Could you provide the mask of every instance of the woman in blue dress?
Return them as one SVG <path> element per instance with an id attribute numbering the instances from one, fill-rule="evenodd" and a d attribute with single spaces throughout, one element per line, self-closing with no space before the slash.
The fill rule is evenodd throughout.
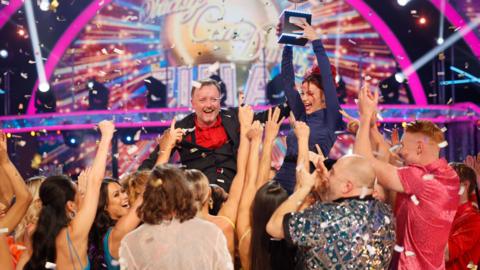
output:
<path id="1" fill-rule="evenodd" d="M 316 56 L 318 66 L 314 66 L 310 71 L 306 73 L 302 82 L 300 91 L 295 90 L 295 78 L 293 62 L 293 52 L 291 46 L 285 46 L 283 51 L 281 67 L 281 75 L 285 84 L 285 92 L 288 104 L 297 121 L 304 121 L 310 127 L 309 150 L 316 152 L 315 144 L 319 145 L 322 151 L 323 155 L 327 157 L 336 140 L 335 131 L 345 129 L 340 112 L 340 106 L 338 101 L 334 79 L 328 57 L 321 41 L 312 26 L 305 22 L 296 24 L 304 30 L 303 36 L 312 42 L 313 50 Z M 295 171 L 297 164 L 298 143 L 292 130 L 287 136 L 287 146 L 286 155 L 283 163 L 275 178 L 287 191 L 290 195 L 293 191 L 295 186 Z"/>

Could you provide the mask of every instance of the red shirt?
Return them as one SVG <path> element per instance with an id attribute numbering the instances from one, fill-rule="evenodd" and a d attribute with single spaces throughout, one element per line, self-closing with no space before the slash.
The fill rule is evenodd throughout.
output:
<path id="1" fill-rule="evenodd" d="M 225 130 L 222 124 L 221 116 L 218 116 L 216 121 L 213 126 L 205 128 L 200 127 L 195 116 L 195 136 L 196 144 L 209 149 L 216 149 L 222 146 L 227 142 L 228 138 Z"/>
<path id="2" fill-rule="evenodd" d="M 449 232 L 459 203 L 459 179 L 457 174 L 447 163 L 445 159 L 439 159 L 427 166 L 412 165 L 400 168 L 397 171 L 405 192 L 398 195 L 396 207 L 397 245 L 403 247 L 403 251 L 399 252 L 398 269 L 420 269 L 424 270 L 435 269 L 445 269 L 444 251 L 447 244 Z"/>
<path id="3" fill-rule="evenodd" d="M 480 261 L 480 214 L 470 201 L 459 206 L 457 210 L 448 241 L 449 256 L 449 260 L 446 264 L 446 268 L 449 270 L 466 269 L 470 262 L 477 263 Z"/>

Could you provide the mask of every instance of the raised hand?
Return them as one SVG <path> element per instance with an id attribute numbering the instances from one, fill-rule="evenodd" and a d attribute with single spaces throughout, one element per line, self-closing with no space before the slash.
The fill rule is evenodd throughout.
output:
<path id="1" fill-rule="evenodd" d="M 373 94 L 370 91 L 370 86 L 366 83 L 362 88 L 359 93 L 358 99 L 358 103 L 359 113 L 361 117 L 371 117 L 376 113 L 377 109 L 378 101 L 379 97 L 378 90 L 375 90 Z"/>
<path id="2" fill-rule="evenodd" d="M 247 138 L 250 140 L 254 140 L 257 139 L 261 140 L 263 133 L 263 128 L 261 124 L 257 119 L 252 125 L 250 129 L 247 134 Z"/>
<path id="3" fill-rule="evenodd" d="M 285 116 L 280 119 L 280 115 L 281 111 L 280 108 L 276 107 L 275 108 L 272 114 L 272 110 L 273 109 L 269 108 L 268 113 L 268 119 L 266 123 L 265 124 L 265 140 L 273 140 L 277 137 L 280 127 L 282 123 L 285 119 Z"/>
<path id="4" fill-rule="evenodd" d="M 309 138 L 310 130 L 309 126 L 304 122 L 300 121 L 295 121 L 294 135 L 295 134 L 297 138 L 297 139 L 304 138 L 308 139 Z"/>
<path id="5" fill-rule="evenodd" d="M 176 144 L 182 140 L 184 133 L 182 129 L 180 128 L 175 128 L 175 124 L 176 122 L 175 117 L 171 122 L 170 126 L 171 127 L 164 131 L 164 132 L 161 136 L 157 138 L 157 142 L 160 146 L 160 150 L 164 151 L 164 150 L 168 149 L 170 150 L 174 148 Z"/>
<path id="6" fill-rule="evenodd" d="M 477 177 L 477 179 L 480 179 L 480 153 L 478 153 L 477 156 L 474 156 L 468 155 L 465 160 L 464 163 L 468 166 L 475 170 Z"/>
<path id="7" fill-rule="evenodd" d="M 9 160 L 7 148 L 7 141 L 6 134 L 2 131 L 0 129 L 0 164 L 4 164 L 9 162 Z"/>
<path id="8" fill-rule="evenodd" d="M 115 126 L 113 122 L 114 121 L 102 120 L 98 125 L 98 127 L 101 133 L 102 137 L 111 138 L 112 138 L 115 131 Z"/>
<path id="9" fill-rule="evenodd" d="M 247 105 L 248 106 L 240 106 L 238 109 L 238 114 L 240 125 L 241 131 L 244 132 L 248 132 L 252 125 L 254 114 L 254 113 L 251 107 Z"/>
<path id="10" fill-rule="evenodd" d="M 306 38 L 310 41 L 312 41 L 318 39 L 318 36 L 314 28 L 304 20 L 301 20 L 301 22 L 295 23 L 294 24 L 299 27 L 303 30 L 303 35 L 298 37 L 299 38 Z"/>

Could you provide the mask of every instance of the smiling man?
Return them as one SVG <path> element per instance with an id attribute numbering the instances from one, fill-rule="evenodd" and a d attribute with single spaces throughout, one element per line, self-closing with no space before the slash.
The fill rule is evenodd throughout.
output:
<path id="1" fill-rule="evenodd" d="M 181 161 L 183 165 L 190 169 L 197 169 L 203 172 L 212 184 L 217 184 L 228 191 L 231 183 L 236 173 L 236 156 L 240 140 L 239 134 L 240 128 L 237 108 L 221 109 L 221 96 L 220 87 L 215 80 L 208 79 L 200 81 L 198 86 L 192 89 L 191 98 L 191 102 L 194 113 L 190 114 L 176 123 L 175 128 L 179 128 L 185 131 L 181 141 L 178 142 L 175 149 L 179 152 Z M 156 163 L 159 156 L 158 154 L 161 149 L 157 146 L 148 159 L 144 160 L 139 169 L 152 169 Z M 261 112 L 255 115 L 255 120 L 266 121 L 266 113 Z M 280 105 L 282 116 L 288 116 L 289 110 L 286 105 Z"/>

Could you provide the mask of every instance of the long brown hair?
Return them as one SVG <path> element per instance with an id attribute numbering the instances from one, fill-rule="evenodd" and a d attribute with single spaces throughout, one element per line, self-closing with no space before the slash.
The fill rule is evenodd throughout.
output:
<path id="1" fill-rule="evenodd" d="M 175 218 L 182 222 L 191 219 L 195 216 L 197 210 L 194 204 L 193 195 L 185 179 L 184 173 L 178 168 L 171 165 L 166 164 L 164 165 L 156 166 L 152 171 L 143 196 L 143 202 L 137 211 L 138 215 L 143 222 L 150 224 L 159 224 L 165 221 L 171 220 Z"/>

